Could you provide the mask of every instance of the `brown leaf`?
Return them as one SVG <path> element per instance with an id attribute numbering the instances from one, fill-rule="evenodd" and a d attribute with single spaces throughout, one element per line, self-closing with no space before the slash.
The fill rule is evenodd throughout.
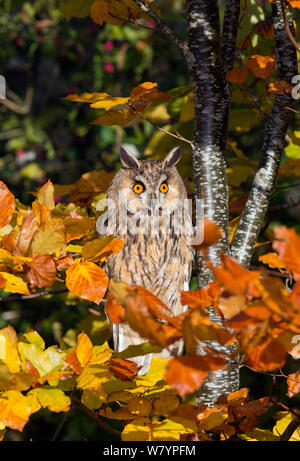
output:
<path id="1" fill-rule="evenodd" d="M 247 70 L 244 66 L 243 68 L 231 70 L 226 73 L 226 80 L 232 83 L 243 83 L 246 79 L 248 75 L 248 68 Z"/>
<path id="2" fill-rule="evenodd" d="M 252 55 L 254 56 L 249 57 L 246 62 L 246 67 L 257 77 L 264 79 L 268 78 L 271 74 L 273 70 L 275 63 L 275 58 L 271 56 Z"/>
<path id="3" fill-rule="evenodd" d="M 271 371 L 281 367 L 285 364 L 286 351 L 285 347 L 276 339 L 269 338 L 261 341 L 259 344 L 248 351 L 245 359 L 246 363 L 252 367 L 257 370 L 267 371 Z"/>
<path id="4" fill-rule="evenodd" d="M 16 238 L 15 245 L 13 252 L 13 254 L 26 256 L 32 239 L 34 235 L 38 228 L 38 221 L 36 215 L 32 212 L 28 210 L 23 218 L 21 229 L 19 233 Z"/>
<path id="5" fill-rule="evenodd" d="M 299 370 L 294 373 L 289 375 L 288 375 L 290 379 L 287 379 L 288 392 L 287 393 L 288 397 L 290 397 L 290 398 L 294 396 L 300 392 L 300 370 Z"/>
<path id="6" fill-rule="evenodd" d="M 27 264 L 31 268 L 27 273 L 27 277 L 32 287 L 39 287 L 39 288 L 52 286 L 56 278 L 56 266 L 53 258 L 47 255 L 42 254 L 33 255 L 33 261 Z"/>
<path id="7" fill-rule="evenodd" d="M 278 94 L 291 93 L 294 87 L 294 85 L 286 81 L 282 80 L 280 81 L 276 81 L 269 84 L 268 88 L 268 92 Z"/>
<path id="8" fill-rule="evenodd" d="M 138 365 L 134 362 L 128 360 L 122 359 L 111 359 L 110 361 L 109 368 L 112 373 L 119 379 L 123 381 L 126 381 L 131 379 L 137 375 L 139 369 Z"/>

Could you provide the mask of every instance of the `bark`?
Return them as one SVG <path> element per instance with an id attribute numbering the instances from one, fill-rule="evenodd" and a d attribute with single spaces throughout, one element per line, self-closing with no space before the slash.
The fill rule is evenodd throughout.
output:
<path id="1" fill-rule="evenodd" d="M 225 79 L 225 69 L 229 70 L 233 62 L 230 52 L 235 46 L 239 8 L 239 1 L 227 0 L 223 34 L 223 42 L 221 46 L 218 0 L 187 0 L 188 37 L 184 52 L 191 75 L 194 93 L 195 111 L 194 137 L 192 146 L 193 152 L 193 167 L 196 198 L 202 198 L 204 205 L 204 215 L 223 229 L 223 238 L 215 245 L 209 248 L 209 258 L 216 266 L 219 262 L 219 256 L 220 250 L 228 252 L 229 248 L 228 239 L 228 188 L 226 174 L 226 163 L 224 157 L 231 90 Z M 239 388 L 239 371 L 237 365 L 230 360 L 226 369 L 217 371 L 208 376 L 198 393 L 198 401 L 211 405 L 220 394 L 227 394 Z M 212 274 L 204 264 L 200 264 L 199 282 L 201 286 L 206 286 L 208 282 L 212 280 Z M 210 319 L 221 325 L 221 318 L 210 308 Z M 208 344 L 221 352 L 230 352 L 232 348 L 222 347 L 218 344 Z M 226 51 L 223 64 L 221 53 L 221 48 Z M 228 20 L 234 12 L 234 22 Z"/>
<path id="2" fill-rule="evenodd" d="M 261 229 L 275 183 L 284 145 L 286 135 L 292 114 L 291 110 L 294 106 L 295 102 L 290 94 L 276 95 L 273 108 L 270 116 L 266 123 L 264 140 L 258 169 L 255 175 L 250 194 L 244 209 L 232 244 L 231 251 L 233 257 L 237 259 L 239 263 L 247 267 L 250 265 L 254 247 Z M 275 35 L 276 61 L 278 69 L 278 80 L 284 80 L 291 82 L 293 76 L 297 74 L 297 61 L 296 50 L 289 38 L 286 32 L 281 4 L 281 0 L 276 0 L 272 5 L 273 18 Z M 288 14 L 289 27 L 293 30 L 293 24 L 292 15 Z"/>

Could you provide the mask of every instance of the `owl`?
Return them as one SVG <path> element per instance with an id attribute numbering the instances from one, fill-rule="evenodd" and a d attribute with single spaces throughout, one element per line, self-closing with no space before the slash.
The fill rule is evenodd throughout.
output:
<path id="1" fill-rule="evenodd" d="M 139 160 L 129 153 L 125 148 L 121 147 L 120 158 L 123 167 L 114 177 L 109 187 L 107 197 L 107 211 L 102 220 L 102 228 L 106 229 L 106 234 L 116 235 L 125 241 L 122 251 L 110 257 L 105 268 L 108 274 L 109 278 L 129 284 L 142 286 L 157 296 L 171 311 L 174 316 L 182 313 L 187 308 L 180 303 L 180 290 L 188 290 L 194 253 L 192 248 L 189 244 L 189 237 L 192 233 L 192 224 L 187 207 L 187 193 L 183 182 L 175 166 L 180 159 L 181 154 L 179 148 L 172 149 L 163 161 L 157 160 Z M 117 352 L 125 350 L 129 345 L 136 345 L 147 341 L 130 328 L 128 324 L 112 324 L 114 347 Z M 139 374 L 143 374 L 148 370 L 152 357 L 157 356 L 165 358 L 179 355 L 183 348 L 183 341 L 178 341 L 162 350 L 159 354 L 150 354 L 132 359 L 140 366 Z"/>

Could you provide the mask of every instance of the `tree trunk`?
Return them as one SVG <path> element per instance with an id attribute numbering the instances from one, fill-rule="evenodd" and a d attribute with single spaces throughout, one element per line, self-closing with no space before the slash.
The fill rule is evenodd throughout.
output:
<path id="1" fill-rule="evenodd" d="M 184 52 L 191 74 L 194 93 L 195 113 L 194 138 L 192 146 L 193 152 L 193 164 L 194 180 L 196 197 L 204 201 L 204 216 L 215 222 L 223 231 L 223 238 L 215 245 L 209 248 L 209 259 L 214 265 L 218 265 L 220 250 L 229 253 L 228 232 L 228 188 L 226 174 L 226 163 L 224 157 L 226 142 L 228 117 L 231 95 L 231 89 L 225 78 L 225 72 L 232 67 L 233 59 L 231 52 L 235 47 L 239 10 L 239 1 L 227 0 L 223 34 L 223 42 L 221 46 L 218 0 L 187 0 L 188 37 Z M 217 371 L 210 374 L 198 392 L 198 401 L 211 405 L 220 394 L 227 394 L 239 388 L 239 368 L 233 361 L 229 361 L 226 369 Z M 199 274 L 199 286 L 206 286 L 212 279 L 211 271 L 200 261 Z M 235 349 L 209 342 L 210 346 L 221 352 L 230 353 Z M 211 307 L 210 312 L 210 319 L 215 322 L 221 324 L 221 319 Z M 225 50 L 224 62 L 221 57 L 221 47 Z"/>

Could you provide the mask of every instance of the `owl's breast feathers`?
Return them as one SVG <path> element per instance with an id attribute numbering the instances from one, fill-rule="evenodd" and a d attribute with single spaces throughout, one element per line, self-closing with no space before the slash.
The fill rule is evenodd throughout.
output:
<path id="1" fill-rule="evenodd" d="M 142 286 L 156 295 L 172 310 L 175 316 L 183 311 L 180 301 L 180 290 L 187 289 L 190 277 L 192 267 L 193 251 L 187 244 L 184 236 L 168 235 L 139 234 L 135 235 L 127 235 L 124 246 L 121 252 L 111 257 L 108 262 L 108 268 L 109 276 L 118 281 L 122 281 L 129 284 Z"/>

